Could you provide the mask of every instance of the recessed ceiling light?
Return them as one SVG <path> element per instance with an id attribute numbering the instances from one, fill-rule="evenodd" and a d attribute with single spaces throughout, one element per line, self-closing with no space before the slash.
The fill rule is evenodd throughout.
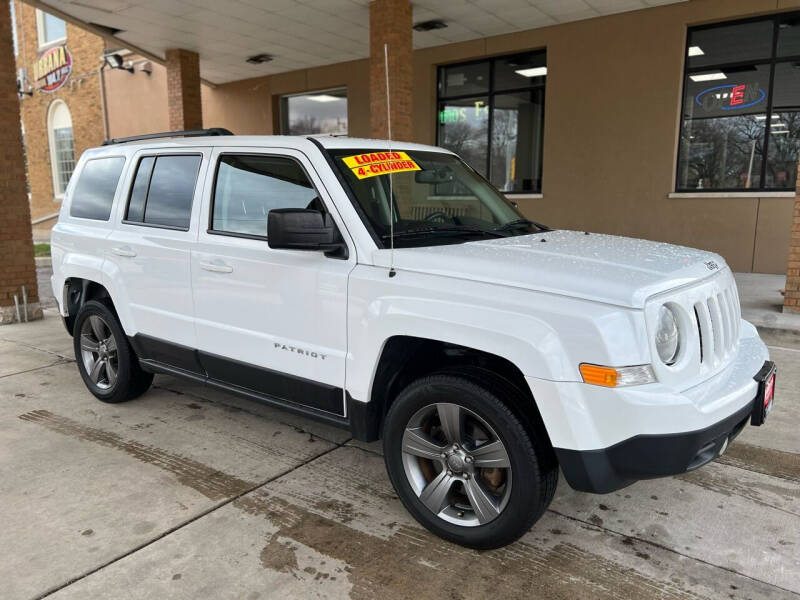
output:
<path id="1" fill-rule="evenodd" d="M 439 19 L 435 19 L 416 23 L 413 25 L 413 29 L 419 32 L 424 32 L 433 30 L 446 28 L 447 24 L 443 21 Z"/>
<path id="2" fill-rule="evenodd" d="M 760 120 L 766 120 L 766 115 L 755 115 L 755 119 Z M 780 116 L 776 114 L 774 114 L 770 117 L 773 119 L 777 119 L 781 117 Z"/>
<path id="3" fill-rule="evenodd" d="M 251 56 L 246 59 L 246 62 L 250 64 L 261 64 L 266 63 L 272 61 L 274 57 L 269 54 L 264 53 Z"/>
<path id="4" fill-rule="evenodd" d="M 525 69 L 515 70 L 516 73 L 525 77 L 536 77 L 543 76 L 547 75 L 547 66 L 541 67 L 536 67 Z"/>
<path id="5" fill-rule="evenodd" d="M 688 56 L 690 57 L 701 56 L 705 54 L 701 48 L 702 47 L 696 46 L 690 46 L 688 50 Z"/>
<path id="6" fill-rule="evenodd" d="M 690 75 L 690 79 L 695 82 L 700 82 L 716 80 L 727 79 L 726 74 L 720 71 L 695 75 Z"/>
<path id="7" fill-rule="evenodd" d="M 307 96 L 307 99 L 313 101 L 324 103 L 337 101 L 342 99 L 341 98 L 327 94 L 320 94 L 314 95 Z"/>

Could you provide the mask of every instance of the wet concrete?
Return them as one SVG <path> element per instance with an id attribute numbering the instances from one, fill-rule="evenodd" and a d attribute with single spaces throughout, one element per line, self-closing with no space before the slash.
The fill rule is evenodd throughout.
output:
<path id="1" fill-rule="evenodd" d="M 118 405 L 100 404 L 85 390 L 70 355 L 71 341 L 51 311 L 44 321 L 0 330 L 0 598 L 237 598 L 517 598 L 800 598 L 800 440 L 795 432 L 800 412 L 800 353 L 793 347 L 771 349 L 780 373 L 778 398 L 767 428 L 747 428 L 721 459 L 702 469 L 678 477 L 642 482 L 603 497 L 576 493 L 562 481 L 550 510 L 519 542 L 497 551 L 475 552 L 444 542 L 421 529 L 402 507 L 385 475 L 379 444 L 351 443 L 346 432 L 171 378 L 157 377 L 156 387 L 135 402 Z"/>

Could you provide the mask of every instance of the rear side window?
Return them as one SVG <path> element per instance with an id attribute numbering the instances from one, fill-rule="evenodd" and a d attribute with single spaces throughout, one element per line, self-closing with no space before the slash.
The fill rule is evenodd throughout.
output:
<path id="1" fill-rule="evenodd" d="M 187 230 L 190 222 L 193 198 L 199 169 L 202 159 L 202 155 L 165 155 L 156 157 L 144 157 L 140 160 L 132 188 L 125 220 L 129 222 Z"/>
<path id="2" fill-rule="evenodd" d="M 268 212 L 277 208 L 309 208 L 325 212 L 315 189 L 302 168 L 294 159 L 262 155 L 222 155 L 219 161 L 213 200 L 213 214 L 211 227 L 213 231 L 260 237 L 266 237 Z"/>
<path id="3" fill-rule="evenodd" d="M 82 170 L 72 196 L 70 215 L 74 217 L 105 221 L 109 219 L 116 190 L 125 162 L 125 157 L 110 157 L 94 159 L 87 161 Z"/>

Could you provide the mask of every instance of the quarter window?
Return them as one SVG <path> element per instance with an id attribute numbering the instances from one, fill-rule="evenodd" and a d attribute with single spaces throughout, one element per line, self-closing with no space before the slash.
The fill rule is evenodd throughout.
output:
<path id="1" fill-rule="evenodd" d="M 156 157 L 150 156 L 142 158 L 139 163 L 131 192 L 125 219 L 127 222 L 140 223 L 185 230 L 189 229 L 194 193 L 199 169 L 202 159 L 201 155 L 164 155 Z"/>
<path id="2" fill-rule="evenodd" d="M 796 66 L 800 57 L 800 12 L 765 18 L 689 29 L 687 41 L 682 117 L 676 187 L 678 191 L 794 190 L 797 174 L 798 150 L 800 146 L 800 71 Z"/>
<path id="3" fill-rule="evenodd" d="M 325 211 L 316 191 L 301 166 L 291 158 L 262 155 L 222 155 L 219 161 L 214 192 L 211 230 L 257 237 L 266 237 L 268 212 L 277 208 L 306 208 Z"/>
<path id="4" fill-rule="evenodd" d="M 540 193 L 542 189 L 542 157 L 544 114 L 544 98 L 547 69 L 545 51 L 538 51 L 455 65 L 439 67 L 437 144 L 458 154 L 471 166 L 489 180 L 500 190 L 509 193 Z"/>
<path id="5" fill-rule="evenodd" d="M 125 157 L 110 157 L 108 158 L 100 158 L 87 161 L 81 172 L 73 193 L 70 209 L 70 216 L 105 221 L 109 219 L 115 194 L 125 161 Z"/>

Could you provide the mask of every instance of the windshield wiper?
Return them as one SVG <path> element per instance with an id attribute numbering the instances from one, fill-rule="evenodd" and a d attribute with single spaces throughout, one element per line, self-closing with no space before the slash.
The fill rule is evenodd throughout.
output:
<path id="1" fill-rule="evenodd" d="M 493 230 L 498 232 L 505 231 L 510 231 L 518 228 L 534 226 L 541 231 L 552 231 L 549 227 L 540 223 L 523 218 L 521 218 L 509 222 Z"/>
<path id="2" fill-rule="evenodd" d="M 401 237 L 423 235 L 441 232 L 444 233 L 462 233 L 488 235 L 495 237 L 506 237 L 496 229 L 488 230 L 476 227 L 462 226 L 446 226 L 440 227 L 423 228 L 397 231 L 394 232 L 394 238 Z M 389 239 L 392 234 L 383 234 L 380 239 Z"/>

